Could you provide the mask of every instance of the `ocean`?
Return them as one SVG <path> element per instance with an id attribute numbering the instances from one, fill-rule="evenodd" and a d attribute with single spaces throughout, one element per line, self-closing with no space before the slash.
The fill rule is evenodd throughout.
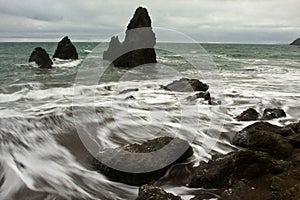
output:
<path id="1" fill-rule="evenodd" d="M 234 118 L 243 111 L 251 107 L 262 113 L 265 108 L 283 108 L 288 117 L 271 120 L 272 124 L 283 125 L 300 120 L 300 47 L 285 45 L 229 44 L 157 43 L 156 50 L 158 63 L 154 65 L 147 65 L 128 70 L 111 67 L 109 62 L 102 60 L 102 54 L 108 44 L 88 43 L 75 43 L 79 56 L 79 60 L 55 60 L 52 69 L 41 69 L 32 63 L 27 63 L 33 48 L 40 46 L 46 49 L 51 57 L 54 53 L 57 43 L 0 43 L 0 200 L 34 200 L 39 199 L 52 200 L 75 199 L 135 199 L 138 191 L 137 187 L 111 181 L 91 168 L 87 160 L 90 148 L 89 143 L 84 139 L 91 138 L 96 143 L 97 149 L 114 148 L 133 143 L 139 143 L 161 136 L 175 136 L 189 141 L 193 148 L 194 155 L 191 161 L 196 165 L 201 161 L 208 161 L 212 155 L 219 153 L 225 154 L 237 148 L 229 143 L 235 132 L 254 122 L 238 122 Z M 215 105 L 210 105 L 201 98 L 190 102 L 187 98 L 195 93 L 167 92 L 160 87 L 183 77 L 196 78 L 210 85 L 209 91 Z M 190 199 L 197 190 L 170 184 L 163 184 L 166 190 L 181 196 L 185 199 Z M 138 91 L 125 92 L 121 91 L 138 87 Z"/>

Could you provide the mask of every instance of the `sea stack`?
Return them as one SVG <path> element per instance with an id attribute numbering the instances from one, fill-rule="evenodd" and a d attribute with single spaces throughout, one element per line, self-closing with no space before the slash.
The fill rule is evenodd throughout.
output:
<path id="1" fill-rule="evenodd" d="M 29 57 L 29 62 L 34 62 L 41 68 L 52 68 L 52 65 L 53 63 L 45 49 L 41 48 L 42 47 L 38 47 L 34 49 L 34 50 L 31 54 L 30 59 Z"/>
<path id="2" fill-rule="evenodd" d="M 290 44 L 291 45 L 300 45 L 300 38 L 297 39 Z"/>
<path id="3" fill-rule="evenodd" d="M 66 36 L 59 42 L 56 50 L 54 54 L 53 58 L 66 59 L 78 59 L 78 54 L 76 48 L 72 43 L 70 39 Z"/>
<path id="4" fill-rule="evenodd" d="M 112 37 L 109 46 L 108 50 L 103 53 L 103 59 L 111 61 L 117 67 L 126 68 L 130 68 L 149 63 L 157 63 L 154 47 L 156 43 L 156 38 L 151 26 L 151 21 L 150 17 L 146 8 L 140 7 L 136 9 L 133 17 L 127 27 L 125 39 L 123 43 L 120 42 L 118 37 Z"/>

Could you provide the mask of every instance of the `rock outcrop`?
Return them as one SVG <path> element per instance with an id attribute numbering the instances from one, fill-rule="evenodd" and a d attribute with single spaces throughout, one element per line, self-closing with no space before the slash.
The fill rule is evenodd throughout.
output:
<path id="1" fill-rule="evenodd" d="M 208 163 L 202 162 L 200 164 L 196 169 L 196 174 L 189 185 L 191 187 L 217 188 L 221 188 L 230 186 L 234 183 L 241 179 L 245 179 L 250 180 L 267 173 L 277 174 L 283 172 L 283 167 L 280 162 L 276 160 L 271 157 L 266 153 L 257 151 L 251 151 L 248 150 L 244 151 L 238 151 L 232 152 L 226 155 L 217 155 L 212 158 Z"/>
<path id="2" fill-rule="evenodd" d="M 108 50 L 103 53 L 103 59 L 111 61 L 117 67 L 130 68 L 149 63 L 157 63 L 154 47 L 156 43 L 156 38 L 154 33 L 151 27 L 151 21 L 150 17 L 146 8 L 140 7 L 136 9 L 133 17 L 127 27 L 125 39 L 123 43 L 120 42 L 118 37 L 112 37 L 109 46 Z"/>
<path id="3" fill-rule="evenodd" d="M 250 108 L 246 110 L 236 117 L 236 120 L 239 121 L 253 121 L 258 120 L 259 116 L 259 114 L 255 109 L 251 108 Z"/>
<path id="4" fill-rule="evenodd" d="M 298 38 L 289 45 L 300 45 L 300 38 Z"/>
<path id="5" fill-rule="evenodd" d="M 144 184 L 151 183 L 162 177 L 170 167 L 177 163 L 184 162 L 191 156 L 193 155 L 193 151 L 189 143 L 178 138 L 166 137 L 161 137 L 156 139 L 150 140 L 141 144 L 135 144 L 127 145 L 123 147 L 115 149 L 107 149 L 100 153 L 92 162 L 92 167 L 96 170 L 102 173 L 110 179 L 114 181 L 121 182 L 131 185 L 136 185 L 140 186 Z"/>
<path id="6" fill-rule="evenodd" d="M 29 57 L 29 62 L 34 62 L 41 68 L 52 68 L 52 65 L 53 63 L 45 49 L 41 48 L 42 47 L 38 47 L 34 49 L 34 50 L 31 54 L 30 59 Z"/>
<path id="7" fill-rule="evenodd" d="M 214 189 L 209 191 L 211 195 L 201 195 L 197 196 L 192 200 L 215 198 L 225 200 L 254 199 L 282 200 L 299 199 L 300 183 L 299 185 L 300 169 L 300 157 L 299 148 L 300 122 L 290 124 L 283 127 L 278 126 L 265 122 L 257 122 L 249 126 L 238 132 L 233 142 L 248 149 L 234 151 L 224 155 L 214 155 L 208 163 L 202 161 L 192 172 L 192 178 L 188 187 Z M 289 143 L 293 144 L 294 150 Z"/>
<path id="8" fill-rule="evenodd" d="M 76 48 L 68 37 L 69 36 L 66 36 L 59 42 L 55 52 L 53 56 L 53 58 L 66 59 L 78 59 L 78 54 Z"/>
<path id="9" fill-rule="evenodd" d="M 169 84 L 165 86 L 162 86 L 163 88 L 164 89 L 172 91 L 183 92 L 190 92 L 199 91 L 206 92 L 209 88 L 210 87 L 206 84 L 196 79 L 181 78 L 180 80 L 176 80 Z"/>
<path id="10" fill-rule="evenodd" d="M 264 122 L 257 122 L 245 128 L 237 133 L 233 139 L 233 144 L 239 146 L 247 148 L 251 150 L 265 152 L 269 154 L 273 157 L 277 159 L 281 159 L 286 158 L 292 154 L 293 148 L 288 139 L 283 136 L 291 135 L 294 133 L 291 129 L 287 129 Z"/>

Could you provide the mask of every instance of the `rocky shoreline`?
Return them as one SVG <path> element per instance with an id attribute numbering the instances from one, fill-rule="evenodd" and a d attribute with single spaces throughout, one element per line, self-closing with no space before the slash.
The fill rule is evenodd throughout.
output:
<path id="1" fill-rule="evenodd" d="M 92 163 L 92 168 L 100 173 L 104 174 L 110 180 L 140 187 L 138 200 L 166 199 L 175 200 L 183 199 L 181 197 L 167 192 L 163 190 L 165 176 L 173 176 L 166 184 L 198 189 L 192 200 L 206 199 L 215 198 L 225 200 L 236 200 L 259 199 L 276 200 L 278 199 L 289 200 L 299 199 L 300 161 L 300 121 L 296 123 L 292 123 L 283 127 L 272 124 L 266 121 L 273 119 L 286 116 L 286 114 L 282 109 L 276 108 L 272 109 L 265 109 L 261 118 L 258 112 L 253 109 L 248 109 L 240 115 L 245 117 L 249 121 L 249 115 L 254 114 L 256 117 L 250 117 L 250 121 L 254 121 L 252 124 L 235 133 L 233 138 L 229 142 L 238 149 L 225 155 L 221 154 L 213 155 L 211 159 L 207 162 L 202 161 L 198 166 L 194 166 L 193 158 L 193 150 L 187 141 L 171 137 L 161 137 L 149 140 L 141 144 L 129 144 L 119 148 L 113 149 L 107 149 L 100 153 L 98 159 L 94 159 Z M 208 92 L 208 85 L 196 79 L 182 78 L 160 88 L 176 92 Z M 168 164 L 163 162 L 171 157 L 178 158 Z M 124 90 L 124 94 L 128 91 L 137 91 L 138 87 L 133 89 Z M 157 152 L 169 146 L 168 150 L 156 154 Z M 149 170 L 145 172 L 138 172 L 140 168 Z M 116 164 L 117 167 L 111 167 L 111 163 Z M 133 171 L 121 171 L 125 169 L 130 169 Z M 117 169 L 120 165 L 123 169 Z M 199 94 L 200 98 L 205 98 Z M 237 117 L 236 121 L 241 121 Z"/>
<path id="2" fill-rule="evenodd" d="M 266 122 L 257 122 L 236 133 L 235 138 L 232 143 L 242 134 L 249 136 L 253 134 L 254 138 L 250 139 L 246 137 L 245 139 L 251 143 L 256 144 L 224 155 L 214 155 L 209 162 L 201 162 L 200 165 L 191 169 L 191 180 L 186 187 L 199 188 L 199 194 L 190 200 L 195 200 L 215 198 L 225 200 L 246 200 L 250 199 L 283 200 L 296 200 L 300 198 L 300 186 L 299 182 L 300 178 L 300 121 L 297 123 L 293 123 L 283 127 L 276 126 Z M 167 199 L 176 200 L 181 199 L 180 197 L 166 192 L 160 187 L 153 185 L 144 185 L 140 187 L 138 200 Z"/>

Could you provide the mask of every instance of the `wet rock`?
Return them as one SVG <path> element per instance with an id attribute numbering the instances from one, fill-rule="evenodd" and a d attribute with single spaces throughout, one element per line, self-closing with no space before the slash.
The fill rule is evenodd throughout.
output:
<path id="1" fill-rule="evenodd" d="M 248 132 L 259 131 L 263 131 L 272 132 L 272 133 L 284 136 L 284 137 L 294 135 L 295 133 L 290 127 L 286 126 L 287 127 L 282 127 L 275 125 L 272 124 L 268 122 L 256 122 L 246 127 L 241 131 L 239 132 Z"/>
<path id="2" fill-rule="evenodd" d="M 284 196 L 281 192 L 271 192 L 271 193 L 267 200 L 286 200 Z"/>
<path id="3" fill-rule="evenodd" d="M 271 190 L 276 191 L 280 191 L 283 186 L 283 184 L 284 184 L 282 179 L 279 177 L 278 176 L 274 176 L 274 178 L 273 176 L 271 180 L 271 184 L 270 186 Z"/>
<path id="4" fill-rule="evenodd" d="M 221 188 L 228 187 L 242 179 L 250 180 L 257 177 L 267 173 L 272 173 L 276 174 L 282 172 L 283 168 L 282 164 L 276 160 L 270 157 L 267 153 L 256 151 L 251 151 L 247 150 L 245 151 L 239 151 L 228 153 L 230 154 L 213 156 L 212 160 L 207 163 L 202 162 L 199 167 L 196 168 L 196 172 L 194 177 L 189 185 L 191 187 L 217 188 Z"/>
<path id="5" fill-rule="evenodd" d="M 300 168 L 300 153 L 296 153 L 298 154 L 294 154 L 291 159 L 291 164 L 294 166 L 292 167 L 299 168 Z"/>
<path id="6" fill-rule="evenodd" d="M 135 200 L 181 200 L 181 198 L 170 193 L 168 193 L 161 188 L 156 186 L 150 185 L 144 185 L 139 188 L 138 198 Z"/>
<path id="7" fill-rule="evenodd" d="M 220 194 L 217 193 L 221 193 L 219 191 L 215 191 L 211 192 L 207 191 L 201 191 L 196 193 L 198 194 L 197 195 L 193 198 L 189 200 L 199 200 L 214 199 L 218 199 L 220 198 Z M 199 195 L 198 193 L 200 193 Z"/>
<path id="8" fill-rule="evenodd" d="M 125 94 L 130 92 L 134 92 L 140 90 L 137 88 L 131 88 L 124 90 L 118 93 L 121 94 Z"/>
<path id="9" fill-rule="evenodd" d="M 110 180 L 121 182 L 132 185 L 141 185 L 154 182 L 163 176 L 172 165 L 187 161 L 187 159 L 193 155 L 193 151 L 189 143 L 178 138 L 166 137 L 162 137 L 145 142 L 141 144 L 133 144 L 114 149 L 106 149 L 97 156 L 98 159 L 94 159 L 92 165 L 93 168 L 107 176 Z"/>
<path id="10" fill-rule="evenodd" d="M 296 133 L 300 134 L 300 120 L 299 122 L 293 123 L 290 124 L 285 127 L 286 128 L 288 129 L 289 127 L 291 129 Z"/>
<path id="11" fill-rule="evenodd" d="M 70 39 L 66 36 L 59 42 L 55 52 L 53 58 L 66 59 L 78 59 L 78 54 L 76 48 L 72 43 Z"/>
<path id="12" fill-rule="evenodd" d="M 117 67 L 130 68 L 149 63 L 157 63 L 154 47 L 156 43 L 156 38 L 151 26 L 151 20 L 147 10 L 142 7 L 136 9 L 133 17 L 127 27 L 125 39 L 123 43 L 120 42 L 118 37 L 112 37 L 109 46 L 108 50 L 103 53 L 103 59 L 111 61 Z"/>
<path id="13" fill-rule="evenodd" d="M 163 86 L 164 89 L 172 91 L 183 92 L 188 92 L 199 91 L 206 92 L 209 88 L 209 86 L 207 84 L 203 83 L 200 81 L 196 79 L 181 78 L 180 80 L 176 80 L 169 84 L 165 86 Z"/>
<path id="14" fill-rule="evenodd" d="M 127 100 L 132 100 L 136 98 L 132 95 L 129 96 L 124 99 Z"/>
<path id="15" fill-rule="evenodd" d="M 41 68 L 52 68 L 52 65 L 53 63 L 49 56 L 49 54 L 45 51 L 46 50 L 40 47 L 36 47 L 38 48 L 35 48 L 31 55 L 29 59 L 29 62 L 34 62 Z"/>
<path id="16" fill-rule="evenodd" d="M 236 134 L 233 139 L 233 144 L 239 146 L 247 148 L 251 150 L 262 151 L 268 153 L 275 158 L 280 159 L 285 158 L 290 156 L 293 150 L 293 147 L 286 138 L 281 135 L 289 134 L 285 132 L 291 129 L 285 130 L 284 128 L 280 127 L 264 122 L 257 122 L 245 128 Z"/>
<path id="17" fill-rule="evenodd" d="M 187 100 L 192 101 L 197 100 L 195 99 L 203 98 L 205 100 L 210 102 L 211 101 L 211 97 L 209 92 L 198 92 L 200 93 L 196 93 L 195 95 L 187 97 Z"/>
<path id="18" fill-rule="evenodd" d="M 284 110 L 280 109 L 265 109 L 263 113 L 263 115 L 261 119 L 262 120 L 269 120 L 273 119 L 278 118 L 286 117 L 286 114 Z"/>
<path id="19" fill-rule="evenodd" d="M 300 38 L 298 38 L 289 45 L 300 45 Z"/>
<path id="20" fill-rule="evenodd" d="M 236 117 L 236 120 L 239 121 L 253 121 L 258 120 L 259 116 L 259 114 L 255 109 L 251 108 L 250 108 L 246 110 Z"/>
<path id="21" fill-rule="evenodd" d="M 223 200 L 240 200 L 240 199 L 239 195 L 234 192 L 231 188 L 225 190 L 224 191 L 221 195 L 220 199 Z"/>
<path id="22" fill-rule="evenodd" d="M 249 188 L 248 184 L 243 181 L 236 181 L 238 182 L 234 183 L 232 187 L 228 189 L 224 190 L 224 191 L 221 195 L 221 200 L 240 200 L 241 198 L 241 193 L 245 193 L 249 191 L 250 191 L 250 186 Z"/>
<path id="23" fill-rule="evenodd" d="M 294 134 L 296 135 L 289 136 L 288 139 L 290 143 L 291 144 L 296 148 L 300 148 L 300 134 Z"/>
<path id="24" fill-rule="evenodd" d="M 286 200 L 299 200 L 300 198 L 300 184 L 298 184 L 294 185 L 294 186 L 290 188 L 286 191 L 284 196 Z"/>

